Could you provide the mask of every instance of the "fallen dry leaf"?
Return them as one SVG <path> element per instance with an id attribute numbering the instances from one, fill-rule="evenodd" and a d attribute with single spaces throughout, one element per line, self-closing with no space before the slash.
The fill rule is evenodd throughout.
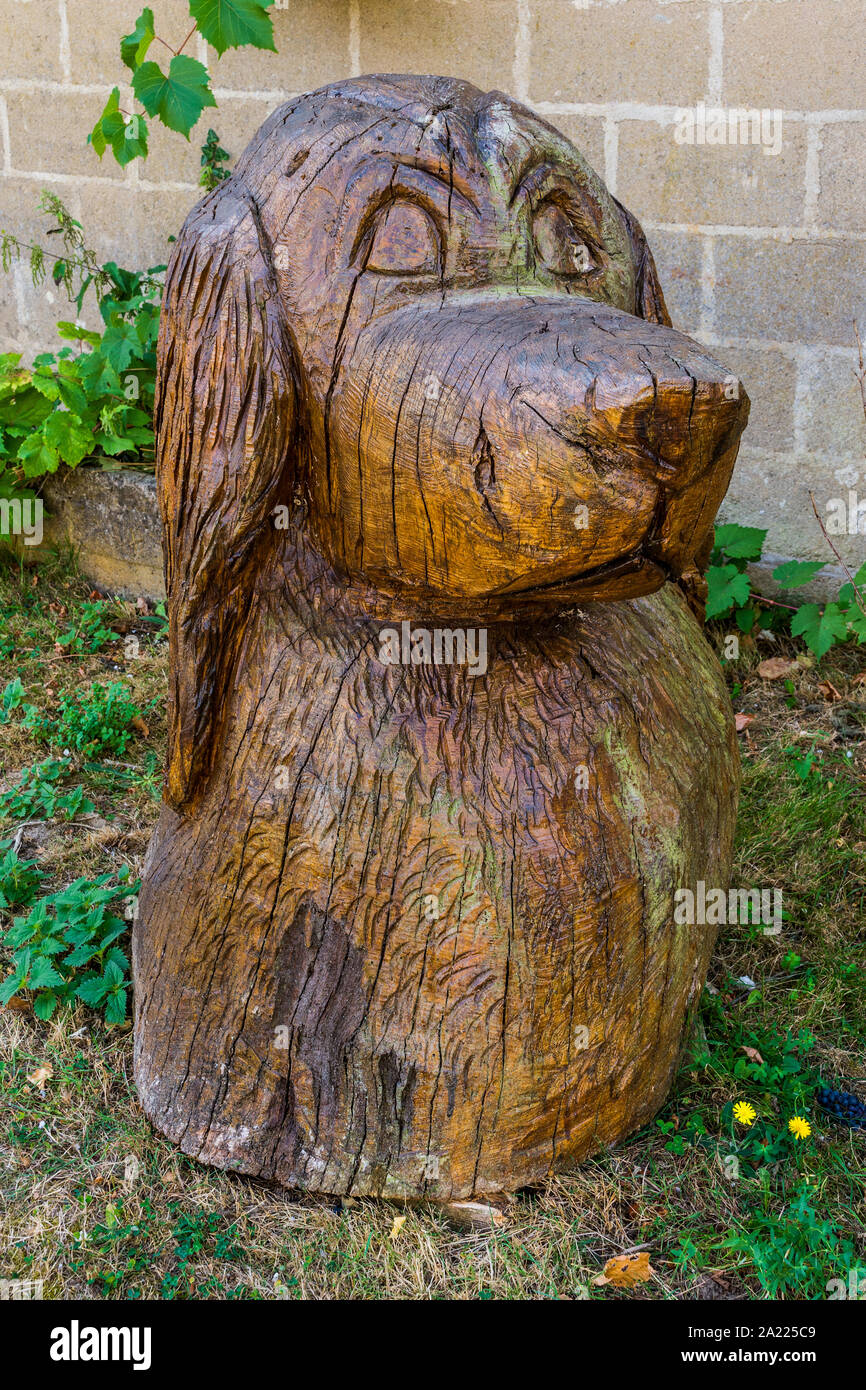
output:
<path id="1" fill-rule="evenodd" d="M 616 1287 L 630 1288 L 653 1277 L 655 1272 L 650 1265 L 648 1251 L 638 1253 L 612 1257 L 606 1263 L 602 1274 L 595 1277 L 592 1282 L 597 1286 L 610 1284 Z"/>
<path id="2" fill-rule="evenodd" d="M 395 1240 L 399 1237 L 406 1220 L 406 1215 L 399 1215 L 394 1218 L 393 1224 L 390 1233 L 390 1239 Z"/>
<path id="3" fill-rule="evenodd" d="M 792 659 L 781 657 L 771 657 L 761 661 L 757 668 L 757 674 L 766 680 L 777 680 L 788 676 L 799 669 L 797 661 Z"/>
<path id="4" fill-rule="evenodd" d="M 15 1011 L 25 1013 L 30 1012 L 31 1006 L 29 1002 L 20 996 L 15 996 L 5 1003 L 5 1008 L 11 1011 Z"/>
<path id="5" fill-rule="evenodd" d="M 755 716 L 746 714 L 738 711 L 735 715 L 735 728 L 738 733 L 744 731 L 754 720 Z"/>
<path id="6" fill-rule="evenodd" d="M 28 1075 L 26 1079 L 28 1083 L 40 1089 L 44 1089 L 46 1082 L 52 1078 L 53 1074 L 53 1070 L 50 1063 L 46 1063 L 36 1069 L 32 1074 Z"/>

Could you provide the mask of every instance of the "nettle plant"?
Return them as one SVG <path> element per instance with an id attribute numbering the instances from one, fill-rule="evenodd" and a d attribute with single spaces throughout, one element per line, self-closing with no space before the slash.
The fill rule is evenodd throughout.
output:
<path id="1" fill-rule="evenodd" d="M 10 840 L 0 845 L 0 910 L 25 909 L 0 936 L 0 944 L 12 955 L 9 973 L 0 985 L 0 1005 L 26 992 L 37 1018 L 48 1020 L 59 1006 L 73 1006 L 80 1002 L 102 1013 L 107 1023 L 121 1024 L 126 1019 L 129 961 L 118 940 L 128 931 L 129 922 L 115 910 L 119 907 L 125 914 L 139 887 L 131 881 L 128 868 L 122 868 L 116 877 L 107 873 L 91 881 L 81 877 L 62 890 L 36 899 L 36 890 L 41 874 L 34 861 L 20 861 Z"/>
<path id="2" fill-rule="evenodd" d="M 807 603 L 795 608 L 763 597 L 753 591 L 747 566 L 761 558 L 767 530 L 730 523 L 716 527 L 714 548 L 707 573 L 708 595 L 706 615 L 708 621 L 731 618 L 742 633 L 749 634 L 756 625 L 802 637 L 806 646 L 820 659 L 833 647 L 848 641 L 866 642 L 866 563 L 840 589 L 837 599 L 824 605 Z M 773 579 L 786 591 L 807 585 L 824 567 L 824 562 L 789 561 L 772 570 Z"/>
<path id="3" fill-rule="evenodd" d="M 23 769 L 18 783 L 0 793 L 0 824 L 7 820 L 15 822 L 50 819 L 73 820 L 76 816 L 94 812 L 94 803 L 85 797 L 84 787 L 79 785 L 71 789 L 62 788 L 59 784 L 72 774 L 73 765 L 70 757 L 49 758 Z"/>
<path id="4" fill-rule="evenodd" d="M 106 684 L 94 681 L 89 690 L 74 690 L 61 695 L 56 712 L 45 712 L 32 705 L 23 705 L 24 726 L 37 740 L 57 749 L 63 748 L 66 756 L 73 752 L 83 757 L 121 757 L 135 734 L 135 721 L 141 724 L 143 711 L 129 698 L 129 689 L 121 680 Z M 155 698 L 147 707 L 148 712 L 157 703 Z"/>

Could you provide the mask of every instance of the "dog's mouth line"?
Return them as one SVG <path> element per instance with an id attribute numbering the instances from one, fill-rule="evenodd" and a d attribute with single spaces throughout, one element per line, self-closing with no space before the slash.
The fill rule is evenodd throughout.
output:
<path id="1" fill-rule="evenodd" d="M 563 577 L 534 583 L 511 582 L 494 591 L 491 597 L 503 597 L 519 594 L 523 597 L 537 596 L 603 584 L 608 580 L 620 579 L 650 567 L 666 581 L 675 582 L 679 576 L 659 551 L 663 524 L 669 500 L 667 489 L 660 486 L 652 518 L 643 536 L 633 547 L 614 559 L 585 570 L 573 572 Z"/>
<path id="2" fill-rule="evenodd" d="M 529 597 L 579 587 L 594 586 L 607 580 L 619 579 L 650 566 L 662 574 L 665 580 L 674 581 L 678 576 L 665 561 L 649 551 L 643 540 L 637 547 L 614 560 L 592 568 L 538 583 L 513 582 L 491 591 L 491 597 L 505 597 L 514 596 Z"/>

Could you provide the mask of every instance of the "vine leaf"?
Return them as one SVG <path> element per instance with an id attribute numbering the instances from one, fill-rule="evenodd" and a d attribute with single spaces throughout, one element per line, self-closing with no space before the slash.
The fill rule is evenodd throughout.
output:
<path id="1" fill-rule="evenodd" d="M 728 523 L 716 527 L 714 543 L 716 548 L 724 551 L 729 558 L 736 559 L 756 560 L 760 558 L 764 541 L 767 533 L 766 529 L 742 526 L 736 523 Z"/>
<path id="2" fill-rule="evenodd" d="M 133 31 L 121 38 L 120 49 L 122 61 L 134 73 L 144 60 L 151 43 L 155 39 L 154 16 L 151 8 L 145 8 L 138 17 Z"/>
<path id="3" fill-rule="evenodd" d="M 42 429 L 31 432 L 20 444 L 17 457 L 25 477 L 36 476 L 43 473 L 55 472 L 59 466 L 60 460 L 59 452 L 47 443 Z"/>
<path id="4" fill-rule="evenodd" d="M 792 560 L 775 568 L 772 573 L 773 579 L 786 589 L 792 589 L 809 583 L 820 570 L 824 568 L 824 562 L 804 562 Z"/>
<path id="5" fill-rule="evenodd" d="M 173 57 L 166 75 L 154 61 L 145 62 L 134 72 L 132 84 L 135 95 L 150 116 L 158 117 L 167 127 L 189 138 L 189 132 L 199 118 L 205 106 L 216 106 L 216 101 L 209 87 L 209 75 L 206 68 L 196 59 L 180 54 Z"/>
<path id="6" fill-rule="evenodd" d="M 706 619 L 711 619 L 728 611 L 732 606 L 746 604 L 750 594 L 750 581 L 746 572 L 741 572 L 733 565 L 710 567 L 707 574 L 708 594 L 706 609 Z"/>
<path id="7" fill-rule="evenodd" d="M 93 449 L 92 431 L 68 410 L 55 410 L 46 420 L 42 428 L 48 446 L 56 451 L 64 462 L 71 467 L 76 467 Z"/>
<path id="8" fill-rule="evenodd" d="M 846 615 L 837 603 L 828 603 L 823 611 L 815 604 L 807 604 L 800 607 L 791 620 L 791 634 L 802 636 L 807 646 L 819 659 L 838 641 L 844 640 L 847 634 L 848 624 Z"/>
<path id="9" fill-rule="evenodd" d="M 220 56 L 229 48 L 249 44 L 258 48 L 276 51 L 273 35 L 272 20 L 266 12 L 273 0 L 190 0 L 190 14 L 196 21 L 199 31 L 208 43 L 212 45 Z"/>
<path id="10" fill-rule="evenodd" d="M 847 619 L 851 632 L 852 636 L 856 637 L 858 644 L 866 643 L 866 617 L 861 609 L 852 604 L 847 613 Z"/>
<path id="11" fill-rule="evenodd" d="M 119 88 L 114 86 L 99 120 L 87 138 L 100 160 L 109 144 L 118 163 L 125 167 L 134 158 L 147 156 L 147 124 L 139 114 L 126 118 L 119 108 Z"/>

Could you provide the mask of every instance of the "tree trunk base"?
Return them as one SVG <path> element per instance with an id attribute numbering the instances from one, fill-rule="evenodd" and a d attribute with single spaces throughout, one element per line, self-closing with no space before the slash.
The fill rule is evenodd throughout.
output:
<path id="1" fill-rule="evenodd" d="M 455 1201 L 515 1190 L 619 1141 L 653 1117 L 671 1086 L 688 1020 L 701 993 L 716 928 L 674 924 L 674 892 L 679 887 L 728 887 L 737 796 L 738 756 L 731 709 L 716 659 L 676 589 L 669 585 L 649 598 L 589 608 L 524 630 L 513 624 L 491 630 L 487 673 L 473 678 L 464 669 L 378 667 L 369 634 L 353 648 L 324 643 L 266 596 L 251 628 L 207 789 L 186 816 L 164 807 L 150 847 L 134 934 L 135 1076 L 143 1106 L 156 1128 L 200 1161 L 312 1192 Z"/>

